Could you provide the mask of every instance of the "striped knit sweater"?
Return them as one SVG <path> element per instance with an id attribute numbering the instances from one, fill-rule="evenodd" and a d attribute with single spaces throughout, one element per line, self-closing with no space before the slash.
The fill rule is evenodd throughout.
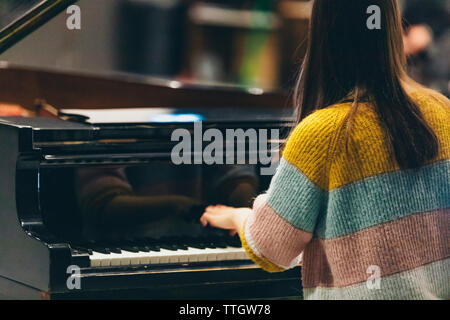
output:
<path id="1" fill-rule="evenodd" d="M 378 123 L 376 115 L 369 105 L 361 103 L 352 128 L 350 142 L 346 149 L 341 122 L 350 108 L 350 104 L 339 104 L 315 112 L 300 123 L 289 138 L 279 166 L 268 191 L 255 200 L 253 211 L 240 232 L 241 241 L 249 256 L 267 272 L 280 272 L 298 265 L 302 256 L 302 278 L 304 299 L 450 299 L 450 107 L 430 96 L 416 92 L 412 96 L 419 105 L 424 116 L 439 138 L 440 148 L 438 157 L 420 169 L 401 171 L 393 156 L 392 147 L 387 143 L 385 134 Z"/>

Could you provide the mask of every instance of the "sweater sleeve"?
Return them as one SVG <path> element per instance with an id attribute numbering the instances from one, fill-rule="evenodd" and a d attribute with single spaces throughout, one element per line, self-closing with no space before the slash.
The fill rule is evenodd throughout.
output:
<path id="1" fill-rule="evenodd" d="M 253 211 L 240 231 L 240 236 L 242 244 L 250 258 L 268 272 L 280 272 L 294 267 L 300 263 L 302 251 L 311 239 L 319 216 L 326 208 L 326 202 L 328 186 L 328 161 L 329 153 L 336 135 L 337 114 L 331 110 L 324 109 L 314 113 L 302 121 L 295 129 L 289 138 L 281 160 L 267 192 L 257 197 L 253 206 Z"/>

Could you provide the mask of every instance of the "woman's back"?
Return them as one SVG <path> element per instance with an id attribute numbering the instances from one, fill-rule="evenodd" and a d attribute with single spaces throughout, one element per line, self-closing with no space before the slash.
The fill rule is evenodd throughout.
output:
<path id="1" fill-rule="evenodd" d="M 401 170 L 396 162 L 385 132 L 381 127 L 373 108 L 367 104 L 361 104 L 354 120 L 350 136 L 344 137 L 346 130 L 340 126 L 350 107 L 351 103 L 335 105 L 315 112 L 301 123 L 291 137 L 284 155 L 285 161 L 299 169 L 313 184 L 314 192 L 301 192 L 296 195 L 309 203 L 312 194 L 320 195 L 320 207 L 311 227 L 313 236 L 303 252 L 303 283 L 305 299 L 417 299 L 450 298 L 450 284 L 448 280 L 450 267 L 450 107 L 430 95 L 416 92 L 411 95 L 439 139 L 439 154 L 435 159 L 418 169 Z"/>

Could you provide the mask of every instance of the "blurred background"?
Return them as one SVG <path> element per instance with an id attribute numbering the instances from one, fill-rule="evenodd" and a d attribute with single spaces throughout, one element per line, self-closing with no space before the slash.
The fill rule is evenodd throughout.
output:
<path id="1" fill-rule="evenodd" d="M 296 0 L 82 0 L 76 3 L 81 9 L 81 30 L 68 30 L 65 23 L 68 15 L 64 12 L 0 56 L 0 60 L 4 60 L 22 65 L 99 73 L 115 71 L 180 80 L 186 82 L 207 85 L 232 85 L 273 90 L 292 88 L 304 55 L 308 25 L 313 1 Z M 450 0 L 403 0 L 401 4 L 405 22 L 405 46 L 409 56 L 409 72 L 416 80 L 449 96 L 450 54 Z M 3 27 L 41 1 L 35 0 L 0 0 L 0 27 Z"/>

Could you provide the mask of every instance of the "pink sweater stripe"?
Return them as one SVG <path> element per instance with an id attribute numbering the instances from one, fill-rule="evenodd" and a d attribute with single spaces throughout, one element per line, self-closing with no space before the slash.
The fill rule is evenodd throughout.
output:
<path id="1" fill-rule="evenodd" d="M 307 243 L 311 240 L 312 234 L 296 228 L 291 225 L 279 216 L 267 203 L 267 194 L 258 196 L 254 204 L 253 213 L 247 221 L 246 230 L 246 239 L 253 250 L 259 255 L 264 257 L 273 263 L 283 268 L 290 268 L 299 263 L 299 254 Z M 281 239 L 289 239 L 288 243 L 279 240 Z M 283 237 L 278 236 L 283 234 Z"/>
<path id="2" fill-rule="evenodd" d="M 366 281 L 368 277 L 367 272 L 368 266 L 375 265 L 379 267 L 383 276 L 386 276 L 406 271 L 437 261 L 450 257 L 450 208 L 414 215 L 370 228 L 337 239 L 325 240 L 314 237 L 305 250 L 304 255 L 303 288 L 324 287 L 344 287 Z"/>

